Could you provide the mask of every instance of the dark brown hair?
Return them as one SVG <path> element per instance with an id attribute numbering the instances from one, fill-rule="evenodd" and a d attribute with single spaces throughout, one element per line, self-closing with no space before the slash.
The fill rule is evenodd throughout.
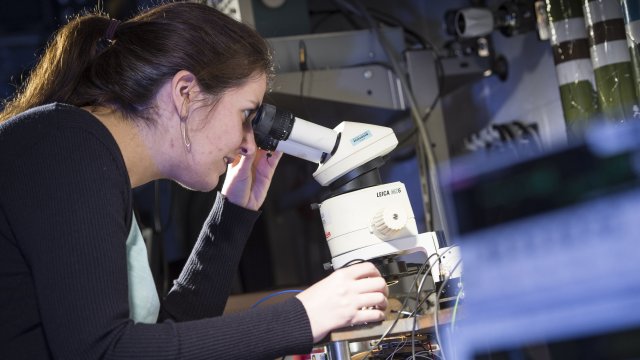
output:
<path id="1" fill-rule="evenodd" d="M 33 107 L 53 102 L 60 102 L 78 106 L 110 106 L 130 118 L 134 117 L 152 121 L 149 111 L 153 109 L 154 97 L 162 84 L 173 77 L 179 70 L 187 70 L 195 75 L 201 88 L 216 99 L 226 91 L 241 85 L 253 75 L 260 74 L 272 75 L 272 62 L 270 50 L 265 40 L 251 28 L 206 5 L 183 2 L 175 2 L 158 6 L 118 25 L 111 45 L 103 49 L 98 45 L 111 22 L 107 16 L 97 13 L 78 16 L 60 29 L 49 44 L 40 60 L 13 100 L 6 103 L 5 108 L 0 114 L 0 122 Z"/>

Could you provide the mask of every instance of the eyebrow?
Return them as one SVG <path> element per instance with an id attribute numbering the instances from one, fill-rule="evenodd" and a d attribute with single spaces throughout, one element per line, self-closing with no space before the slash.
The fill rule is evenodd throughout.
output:
<path id="1" fill-rule="evenodd" d="M 253 112 L 257 111 L 261 105 L 261 104 L 262 103 L 251 100 L 250 99 L 251 105 L 254 107 L 245 109 L 245 110 L 249 110 Z"/>

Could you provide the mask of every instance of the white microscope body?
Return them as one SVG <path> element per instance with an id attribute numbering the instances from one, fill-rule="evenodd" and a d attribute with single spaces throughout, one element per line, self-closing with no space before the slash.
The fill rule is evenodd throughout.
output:
<path id="1" fill-rule="evenodd" d="M 326 128 L 295 117 L 289 113 L 283 112 L 268 104 L 263 104 L 253 122 L 256 141 L 261 148 L 268 150 L 277 150 L 301 158 L 318 163 L 318 167 L 312 176 L 320 185 L 327 186 L 332 190 L 331 196 L 319 204 L 325 235 L 332 257 L 332 266 L 336 269 L 356 260 L 366 260 L 421 251 L 427 256 L 439 251 L 437 237 L 431 232 L 419 234 L 413 212 L 405 186 L 401 182 L 381 183 L 377 168 L 383 164 L 382 156 L 386 155 L 396 147 L 398 142 L 393 130 L 387 127 L 355 122 L 343 122 L 333 129 Z M 431 262 L 437 272 L 437 265 L 435 258 Z"/>

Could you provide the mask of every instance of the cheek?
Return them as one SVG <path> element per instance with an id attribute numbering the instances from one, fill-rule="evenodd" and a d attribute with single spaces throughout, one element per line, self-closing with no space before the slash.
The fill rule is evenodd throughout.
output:
<path id="1" fill-rule="evenodd" d="M 220 145 L 219 148 L 223 149 L 227 153 L 229 152 L 236 153 L 240 147 L 244 139 L 245 133 L 241 127 L 236 127 L 238 128 L 233 128 L 226 132 L 224 137 L 218 140 Z"/>
<path id="2" fill-rule="evenodd" d="M 212 156 L 223 152 L 223 146 L 221 146 L 221 142 L 225 140 L 220 137 L 219 132 L 213 132 L 208 134 L 204 139 L 205 144 L 202 144 L 203 148 L 206 149 L 206 155 Z"/>
<path id="3" fill-rule="evenodd" d="M 219 143 L 209 143 L 207 147 L 207 152 L 206 154 L 208 158 L 214 161 L 225 156 L 226 156 L 226 154 L 225 150 L 221 147 Z"/>
<path id="4" fill-rule="evenodd" d="M 243 141 L 246 132 L 245 127 L 241 124 L 218 123 L 218 126 L 212 126 L 207 132 L 207 136 L 204 138 L 206 151 L 206 156 L 212 156 L 221 158 L 228 155 L 236 153 Z"/>

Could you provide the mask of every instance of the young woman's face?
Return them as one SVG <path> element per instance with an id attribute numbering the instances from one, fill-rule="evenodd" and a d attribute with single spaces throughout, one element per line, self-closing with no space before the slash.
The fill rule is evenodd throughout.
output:
<path id="1" fill-rule="evenodd" d="M 219 177 L 225 173 L 228 164 L 232 162 L 239 154 L 250 154 L 255 152 L 257 148 L 254 138 L 251 122 L 257 109 L 261 103 L 266 90 L 266 78 L 264 74 L 249 79 L 244 85 L 226 92 L 215 105 L 207 105 L 197 106 L 190 112 L 187 122 L 189 137 L 191 141 L 191 152 L 186 153 L 187 166 L 181 167 L 181 174 L 176 174 L 176 180 L 191 189 L 203 191 L 211 191 L 218 183 Z"/>

